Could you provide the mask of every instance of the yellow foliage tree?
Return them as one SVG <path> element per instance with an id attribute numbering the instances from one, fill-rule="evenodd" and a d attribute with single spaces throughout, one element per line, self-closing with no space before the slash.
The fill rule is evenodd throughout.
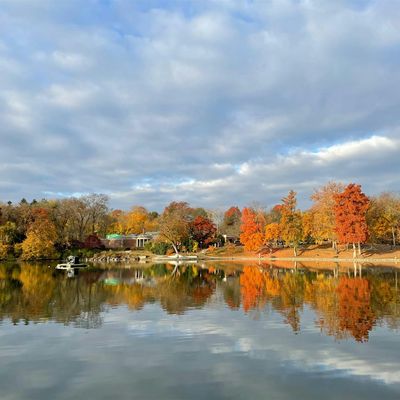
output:
<path id="1" fill-rule="evenodd" d="M 294 256 L 297 256 L 297 248 L 299 243 L 303 236 L 302 217 L 300 211 L 296 209 L 297 202 L 296 197 L 296 192 L 291 190 L 288 195 L 288 196 L 282 199 L 281 215 L 280 228 L 282 238 L 286 243 L 287 246 L 293 246 Z"/>
<path id="2" fill-rule="evenodd" d="M 393 247 L 397 243 L 400 232 L 400 196 L 389 193 L 382 193 L 382 194 L 372 199 L 370 207 L 367 214 L 367 221 L 373 241 L 392 241 Z"/>
<path id="3" fill-rule="evenodd" d="M 313 237 L 313 233 L 314 217 L 313 213 L 311 211 L 307 211 L 307 212 L 302 213 L 301 217 L 302 219 L 302 224 L 303 240 L 307 242 L 307 241 Z"/>
<path id="4" fill-rule="evenodd" d="M 110 227 L 110 231 L 113 233 L 126 234 L 139 234 L 150 231 L 153 231 L 157 229 L 157 219 L 142 206 L 135 206 L 128 212 L 124 212 L 120 210 L 114 210 L 111 215 L 111 217 L 114 221 Z"/>
<path id="5" fill-rule="evenodd" d="M 136 206 L 126 215 L 126 234 L 139 234 L 145 231 L 146 224 L 149 218 L 147 210 L 143 207 Z"/>
<path id="6" fill-rule="evenodd" d="M 39 209 L 35 211 L 33 223 L 29 226 L 26 238 L 22 244 L 22 258 L 26 260 L 31 259 L 53 259 L 57 257 L 57 253 L 54 246 L 57 236 L 55 227 L 48 217 L 47 211 L 43 209 Z"/>
<path id="7" fill-rule="evenodd" d="M 313 217 L 312 224 L 312 237 L 318 242 L 323 242 L 324 240 L 328 240 L 332 242 L 332 247 L 336 249 L 337 236 L 335 230 L 335 214 L 334 210 L 335 204 L 335 196 L 344 190 L 344 184 L 333 182 L 329 182 L 328 184 L 316 190 L 311 197 L 313 204 L 311 211 Z"/>
<path id="8" fill-rule="evenodd" d="M 276 243 L 280 238 L 280 233 L 281 235 L 279 223 L 269 223 L 271 224 L 267 224 L 265 230 L 265 240 L 268 242 L 274 242 L 276 245 Z"/>

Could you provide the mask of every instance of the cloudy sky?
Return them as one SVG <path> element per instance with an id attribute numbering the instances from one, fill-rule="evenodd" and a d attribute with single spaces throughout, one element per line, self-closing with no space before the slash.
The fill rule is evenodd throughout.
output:
<path id="1" fill-rule="evenodd" d="M 171 200 L 186 200 L 194 205 L 210 207 L 242 206 L 256 201 L 266 206 L 274 205 L 291 189 L 298 191 L 300 206 L 307 206 L 313 189 L 330 180 L 361 183 L 368 194 L 400 190 L 400 5 L 397 1 L 293 0 L 260 1 L 240 0 L 190 1 L 116 0 L 0 0 L 0 201 L 66 196 L 94 192 L 109 193 L 112 206 L 125 208 L 140 203 L 151 209 L 160 209 Z"/>

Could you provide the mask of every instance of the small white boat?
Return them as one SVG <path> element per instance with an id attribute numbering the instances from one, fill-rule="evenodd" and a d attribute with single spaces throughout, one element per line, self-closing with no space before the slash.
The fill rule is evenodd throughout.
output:
<path id="1" fill-rule="evenodd" d="M 79 262 L 79 258 L 76 256 L 68 256 L 66 262 L 64 263 L 58 264 L 55 268 L 55 269 L 60 270 L 69 270 L 77 268 L 84 268 L 88 266 L 87 264 Z"/>

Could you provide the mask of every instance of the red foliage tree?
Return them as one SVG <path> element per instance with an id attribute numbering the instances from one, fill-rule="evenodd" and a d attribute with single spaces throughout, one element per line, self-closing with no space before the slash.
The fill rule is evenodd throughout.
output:
<path id="1" fill-rule="evenodd" d="M 200 249 L 210 244 L 214 240 L 216 231 L 216 227 L 211 220 L 202 216 L 198 216 L 192 221 L 191 226 L 192 236 L 195 241 L 198 242 Z"/>
<path id="2" fill-rule="evenodd" d="M 241 214 L 240 210 L 238 207 L 234 206 L 232 206 L 224 213 L 224 217 L 227 221 L 227 223 L 235 223 L 233 222 L 237 219 L 235 218 L 240 218 Z"/>
<path id="3" fill-rule="evenodd" d="M 360 247 L 360 243 L 365 243 L 368 238 L 368 228 L 366 219 L 366 215 L 370 202 L 367 196 L 362 191 L 360 185 L 354 184 L 349 184 L 342 193 L 337 194 L 335 197 L 335 205 L 334 209 L 335 215 L 335 230 L 338 236 L 339 242 L 347 244 L 352 243 L 354 251 L 354 256 L 356 255 L 355 244 L 358 243 L 359 254 L 361 252 Z"/>

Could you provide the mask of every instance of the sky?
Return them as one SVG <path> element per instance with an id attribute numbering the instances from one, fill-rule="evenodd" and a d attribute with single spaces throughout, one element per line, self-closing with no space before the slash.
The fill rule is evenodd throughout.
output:
<path id="1" fill-rule="evenodd" d="M 195 206 L 224 209 L 232 205 L 244 206 L 256 202 L 266 207 L 275 205 L 292 189 L 297 192 L 300 207 L 308 207 L 313 190 L 330 181 L 357 182 L 369 196 L 385 191 L 400 192 L 400 1 L 278 0 L 274 1 L 226 0 L 161 1 L 149 0 L 0 0 L 0 201 L 65 197 L 96 192 L 108 194 L 112 208 L 127 208 L 139 204 L 159 211 L 172 200 L 186 201 Z"/>

